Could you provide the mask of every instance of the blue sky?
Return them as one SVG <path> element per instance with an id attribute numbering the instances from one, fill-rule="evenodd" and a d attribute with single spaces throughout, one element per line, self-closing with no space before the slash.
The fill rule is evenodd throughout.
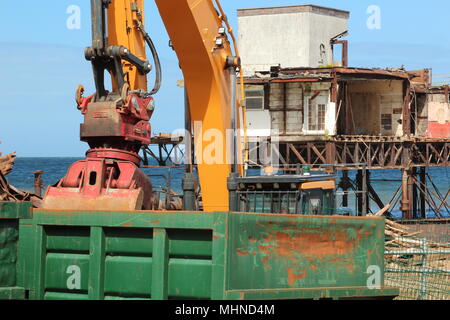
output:
<path id="1" fill-rule="evenodd" d="M 88 146 L 79 141 L 79 126 L 82 118 L 74 103 L 74 92 L 78 84 L 83 84 L 89 93 L 94 91 L 90 64 L 84 59 L 83 48 L 90 45 L 90 0 L 30 0 L 22 1 L 2 0 L 0 4 L 0 68 L 1 72 L 0 85 L 1 108 L 0 125 L 0 152 L 6 153 L 16 151 L 19 156 L 83 156 Z M 398 67 L 403 65 L 409 69 L 432 68 L 435 74 L 450 73 L 450 37 L 447 32 L 450 28 L 450 20 L 447 16 L 450 9 L 450 2 L 442 0 L 431 0 L 426 2 L 418 0 L 369 0 L 302 1 L 264 0 L 222 0 L 222 4 L 233 26 L 237 30 L 236 9 L 241 8 L 306 4 L 314 4 L 352 11 L 349 24 L 350 66 L 361 67 Z M 175 54 L 168 46 L 168 37 L 152 0 L 146 0 L 146 20 L 147 30 L 153 38 L 162 59 L 164 74 L 163 88 L 155 98 L 157 109 L 151 121 L 155 133 L 172 131 L 183 126 L 183 90 L 176 86 L 176 81 L 182 78 Z M 71 4 L 81 7 L 81 29 L 69 30 L 65 24 L 69 16 L 66 11 Z M 377 5 L 381 10 L 381 30 L 370 30 L 366 24 L 369 15 L 366 10 L 372 5 Z"/>

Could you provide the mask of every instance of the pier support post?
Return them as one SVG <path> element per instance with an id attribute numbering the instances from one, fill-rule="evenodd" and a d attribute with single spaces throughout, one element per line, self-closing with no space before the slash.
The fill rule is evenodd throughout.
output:
<path id="1" fill-rule="evenodd" d="M 370 209 L 370 189 L 372 189 L 371 186 L 371 180 L 370 176 L 371 174 L 370 170 L 364 170 L 365 182 L 364 187 L 364 194 L 363 194 L 365 198 L 365 211 L 366 215 L 369 213 Z"/>
<path id="2" fill-rule="evenodd" d="M 42 197 L 42 190 L 43 186 L 42 179 L 42 174 L 45 173 L 41 170 L 39 171 L 37 171 L 33 172 L 34 176 L 34 192 L 38 197 Z"/>
<path id="3" fill-rule="evenodd" d="M 412 170 L 411 175 L 413 179 L 410 179 L 412 184 L 412 213 L 413 219 L 417 219 L 419 218 L 418 205 L 418 190 L 416 180 L 417 182 L 417 168 L 413 167 Z"/>
<path id="4" fill-rule="evenodd" d="M 183 189 L 183 210 L 188 211 L 194 211 L 197 209 L 196 206 L 196 197 L 195 193 L 196 185 L 195 177 L 193 173 L 185 173 L 182 183 Z"/>
<path id="5" fill-rule="evenodd" d="M 343 170 L 342 172 L 341 187 L 343 191 L 344 195 L 343 193 L 342 206 L 344 207 L 348 207 L 348 193 L 347 193 L 350 186 L 348 174 L 348 172 L 347 170 Z"/>
<path id="6" fill-rule="evenodd" d="M 402 194 L 401 207 L 402 215 L 403 219 L 413 219 L 413 191 L 414 181 L 413 170 L 410 168 L 403 168 L 402 171 Z"/>
<path id="7" fill-rule="evenodd" d="M 357 182 L 357 191 L 358 213 L 363 216 L 366 216 L 368 212 L 368 208 L 367 183 L 367 169 L 365 168 L 363 169 L 358 171 L 356 178 Z"/>
<path id="8" fill-rule="evenodd" d="M 408 192 L 408 176 L 407 169 L 402 169 L 402 195 L 401 206 L 402 216 L 404 219 L 408 219 L 409 211 L 409 207 Z"/>
<path id="9" fill-rule="evenodd" d="M 426 219 L 426 195 L 424 192 L 420 192 L 420 218 L 425 219 Z M 426 190 L 427 188 L 427 181 L 426 177 L 427 169 L 426 167 L 420 167 L 420 173 L 419 171 L 420 179 L 421 189 Z"/>
<path id="10" fill-rule="evenodd" d="M 227 185 L 229 193 L 229 210 L 233 212 L 239 211 L 238 198 L 237 192 L 238 188 L 238 181 L 237 183 L 238 174 L 236 173 L 231 173 L 227 180 Z"/>

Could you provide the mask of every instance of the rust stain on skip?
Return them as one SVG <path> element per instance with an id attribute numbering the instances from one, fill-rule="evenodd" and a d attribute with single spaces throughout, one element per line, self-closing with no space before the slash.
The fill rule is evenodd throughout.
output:
<path id="1" fill-rule="evenodd" d="M 153 224 L 159 224 L 160 222 L 160 220 L 154 220 L 150 222 Z"/>
<path id="2" fill-rule="evenodd" d="M 294 268 L 289 267 L 288 270 L 288 282 L 290 286 L 291 286 L 295 285 L 296 281 L 300 279 L 304 279 L 306 276 L 306 269 L 303 269 L 301 274 L 297 274 L 293 269 Z"/>
<path id="3" fill-rule="evenodd" d="M 247 252 L 240 250 L 235 251 L 237 252 L 237 254 L 242 256 L 249 255 L 249 252 Z"/>
<path id="4" fill-rule="evenodd" d="M 311 261 L 320 260 L 324 262 L 335 263 L 340 263 L 351 272 L 354 270 L 353 259 L 347 257 L 348 253 L 352 256 L 355 249 L 366 235 L 364 232 L 358 232 L 355 238 L 349 236 L 348 232 L 337 230 L 322 230 L 322 232 L 314 233 L 302 232 L 292 235 L 285 232 L 278 232 L 274 234 L 269 234 L 258 247 L 261 254 L 262 262 L 265 266 L 271 260 L 277 260 L 292 261 L 298 259 L 298 255 L 301 255 L 303 259 Z M 312 272 L 318 266 L 314 266 Z M 291 279 L 295 278 L 292 274 Z"/>
<path id="5" fill-rule="evenodd" d="M 260 251 L 264 253 L 262 258 L 262 262 L 265 266 L 268 263 L 271 257 L 271 249 L 273 249 L 273 246 L 265 246 L 261 245 L 258 247 Z"/>
<path id="6" fill-rule="evenodd" d="M 276 244 L 276 250 L 279 255 L 283 256 L 290 255 L 294 252 L 297 252 L 303 255 L 309 255 L 319 257 L 317 258 L 333 255 L 341 255 L 353 250 L 355 245 L 354 241 L 348 238 L 348 234 L 346 232 L 338 231 L 326 233 L 324 232 L 320 233 L 305 233 L 297 234 L 292 236 L 287 233 L 278 232 L 272 240 L 274 240 Z"/>

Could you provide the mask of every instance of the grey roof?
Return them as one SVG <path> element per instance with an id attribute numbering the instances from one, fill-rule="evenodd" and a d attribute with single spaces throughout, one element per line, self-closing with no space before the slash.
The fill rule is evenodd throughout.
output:
<path id="1" fill-rule="evenodd" d="M 265 15 L 273 15 L 280 14 L 297 13 L 308 12 L 330 16 L 342 18 L 349 19 L 351 12 L 342 10 L 314 5 L 295 5 L 293 6 L 286 6 L 270 7 L 258 8 L 238 9 L 237 11 L 238 17 L 252 16 Z"/>

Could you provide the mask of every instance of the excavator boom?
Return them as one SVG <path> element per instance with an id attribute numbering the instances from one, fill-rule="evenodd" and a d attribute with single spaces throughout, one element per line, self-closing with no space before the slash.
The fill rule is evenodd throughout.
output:
<path id="1" fill-rule="evenodd" d="M 50 209 L 111 209 L 111 203 L 115 209 L 141 210 L 153 208 L 151 183 L 138 167 L 140 163 L 139 150 L 150 143 L 150 119 L 154 111 L 153 95 L 158 91 L 161 79 L 159 59 L 152 41 L 144 29 L 144 0 L 91 0 L 92 22 L 92 46 L 85 49 L 85 56 L 92 64 L 96 93 L 88 97 L 83 97 L 84 89 L 81 85 L 76 91 L 77 108 L 85 115 L 80 134 L 81 140 L 87 142 L 91 148 L 87 153 L 87 159 L 74 164 L 63 179 L 56 186 L 48 188 L 43 207 Z M 232 31 L 227 22 L 219 3 L 211 0 L 155 0 L 161 16 L 176 52 L 184 77 L 189 104 L 189 116 L 194 128 L 194 148 L 202 195 L 204 211 L 229 210 L 227 179 L 231 173 L 242 174 L 241 142 L 238 136 L 242 115 L 237 95 L 237 70 L 240 66 L 240 60 L 233 52 L 228 36 Z M 155 62 L 156 76 L 154 88 L 149 92 L 147 88 L 147 75 L 152 69 L 146 58 L 146 43 L 150 48 Z M 112 82 L 112 93 L 105 89 L 105 72 L 110 74 Z"/>
<path id="2" fill-rule="evenodd" d="M 227 132 L 229 138 L 232 128 L 232 106 L 236 96 L 232 92 L 232 73 L 237 65 L 224 26 L 225 16 L 220 15 L 212 0 L 156 0 L 160 15 L 164 23 L 178 58 L 183 73 L 189 101 L 189 111 L 191 120 L 194 125 L 194 145 L 202 194 L 204 211 L 229 210 L 228 198 L 227 179 L 232 171 L 231 154 L 236 152 L 232 150 L 230 138 L 227 145 Z M 235 123 L 239 124 L 239 115 Z M 237 170 L 242 172 L 241 165 Z M 238 124 L 235 129 L 240 129 Z"/>

